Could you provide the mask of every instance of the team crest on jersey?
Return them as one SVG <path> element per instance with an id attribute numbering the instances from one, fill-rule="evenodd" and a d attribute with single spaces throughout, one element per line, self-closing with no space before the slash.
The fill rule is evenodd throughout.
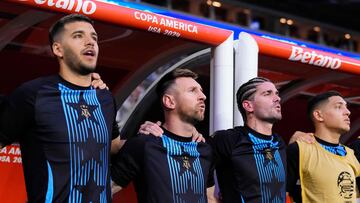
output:
<path id="1" fill-rule="evenodd" d="M 95 116 L 92 115 L 94 115 L 94 111 L 99 107 L 97 105 L 89 103 L 89 101 L 85 100 L 84 96 L 85 98 L 84 92 L 81 92 L 79 96 L 79 101 L 74 103 L 70 102 L 67 103 L 72 109 L 76 111 L 78 116 L 77 121 L 78 123 L 82 123 L 84 120 L 88 119 L 92 121 L 94 123 L 98 123 L 98 122 Z"/>
<path id="2" fill-rule="evenodd" d="M 264 151 L 265 155 L 265 158 L 269 160 L 275 159 L 274 158 L 271 148 L 270 150 L 270 148 L 266 148 Z"/>
<path id="3" fill-rule="evenodd" d="M 191 165 L 189 161 L 189 157 L 185 155 L 181 158 L 183 159 L 183 164 L 182 164 L 184 168 L 186 168 L 188 171 L 191 167 Z"/>
<path id="4" fill-rule="evenodd" d="M 346 199 L 351 199 L 354 193 L 354 182 L 352 178 L 350 173 L 344 171 L 340 173 L 338 177 L 337 183 L 339 190 L 339 195 L 345 198 Z"/>
<path id="5" fill-rule="evenodd" d="M 90 113 L 87 105 L 80 105 L 80 107 L 82 111 L 81 115 L 87 118 L 88 118 L 92 115 Z"/>
<path id="6" fill-rule="evenodd" d="M 194 169 L 193 166 L 194 163 L 196 159 L 195 157 L 191 157 L 191 155 L 187 152 L 185 150 L 183 146 L 180 146 L 181 152 L 181 154 L 179 155 L 174 155 L 170 156 L 179 164 L 179 174 L 182 175 L 187 171 L 195 175 L 197 174 Z"/>
<path id="7" fill-rule="evenodd" d="M 165 148 L 167 149 L 168 167 L 170 174 L 171 183 L 173 198 L 173 203 L 190 203 L 188 202 L 205 203 L 206 201 L 206 193 L 204 193 L 206 185 L 202 167 L 203 167 L 200 162 L 200 154 L 197 148 L 197 143 L 193 142 L 185 143 L 174 140 L 164 135 L 162 138 Z"/>

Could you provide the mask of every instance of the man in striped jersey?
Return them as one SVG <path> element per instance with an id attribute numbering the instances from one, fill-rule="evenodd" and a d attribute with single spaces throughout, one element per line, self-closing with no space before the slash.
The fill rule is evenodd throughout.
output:
<path id="1" fill-rule="evenodd" d="M 21 148 L 26 187 L 29 202 L 111 202 L 109 158 L 111 144 L 119 141 L 115 120 L 116 108 L 111 94 L 107 89 L 97 90 L 91 86 L 92 80 L 91 76 L 96 67 L 99 49 L 97 41 L 98 37 L 91 20 L 85 16 L 74 14 L 64 17 L 55 23 L 50 30 L 49 36 L 51 48 L 59 63 L 60 70 L 58 75 L 39 78 L 25 83 L 15 90 L 6 101 L 2 102 L 0 118 L 0 147 L 18 140 Z"/>
<path id="2" fill-rule="evenodd" d="M 236 95 L 238 107 L 244 120 L 245 125 L 235 127 L 232 129 L 218 131 L 214 133 L 213 139 L 209 140 L 212 146 L 216 156 L 216 170 L 223 203 L 246 202 L 276 202 L 280 203 L 285 202 L 285 179 L 286 163 L 285 144 L 281 138 L 272 132 L 273 124 L 282 118 L 280 100 L 277 89 L 271 81 L 265 78 L 256 77 L 243 84 L 238 90 Z"/>
<path id="3" fill-rule="evenodd" d="M 243 84 L 238 90 L 236 95 L 238 107 L 245 121 L 245 126 L 239 126 L 232 129 L 219 131 L 215 132 L 213 137 L 205 141 L 211 145 L 214 152 L 215 158 L 216 171 L 220 189 L 222 202 L 228 203 L 241 202 L 285 202 L 285 181 L 286 161 L 285 144 L 281 138 L 272 132 L 272 127 L 274 123 L 282 118 L 281 112 L 280 99 L 278 91 L 273 83 L 266 78 L 256 77 Z M 146 123 L 140 127 L 142 132 L 150 131 L 154 134 L 160 131 L 156 126 L 151 123 Z M 308 139 L 306 135 L 300 135 L 293 138 L 294 140 L 301 139 L 306 140 Z"/>
<path id="4" fill-rule="evenodd" d="M 139 136 L 128 140 L 120 151 L 112 165 L 112 177 L 114 182 L 122 188 L 127 186 L 129 182 L 134 181 L 138 199 L 139 202 L 164 203 L 168 203 L 172 202 L 177 203 L 191 203 L 195 202 L 205 203 L 212 198 L 214 193 L 213 172 L 212 162 L 213 158 L 211 147 L 207 144 L 203 142 L 196 142 L 192 141 L 192 135 L 194 128 L 194 124 L 204 119 L 205 105 L 205 96 L 199 83 L 196 81 L 197 75 L 188 69 L 178 69 L 169 73 L 162 78 L 158 84 L 157 88 L 157 92 L 163 108 L 165 121 L 162 127 L 163 133 L 161 137 L 151 136 Z"/>

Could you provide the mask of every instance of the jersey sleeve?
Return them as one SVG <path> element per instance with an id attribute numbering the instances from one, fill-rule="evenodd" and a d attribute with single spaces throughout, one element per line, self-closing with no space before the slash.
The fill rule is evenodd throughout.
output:
<path id="1" fill-rule="evenodd" d="M 112 134 L 112 140 L 113 140 L 119 137 L 120 133 L 119 135 L 119 128 L 117 123 L 115 119 L 113 123 Z"/>
<path id="2" fill-rule="evenodd" d="M 114 118 L 112 132 L 112 140 L 117 139 L 120 134 L 119 126 L 116 120 L 117 111 L 115 98 L 113 98 L 114 112 L 114 116 L 115 114 Z"/>
<path id="3" fill-rule="evenodd" d="M 297 202 L 300 201 L 297 199 L 301 198 L 301 191 L 299 185 L 296 183 L 298 182 L 300 177 L 299 170 L 299 147 L 297 143 L 296 142 L 291 144 L 287 147 L 287 181 L 286 188 L 292 198 Z"/>
<path id="4" fill-rule="evenodd" d="M 215 172 L 215 159 L 214 155 L 215 156 L 211 147 L 210 149 L 212 153 L 211 162 L 209 171 L 208 178 L 207 186 L 208 188 L 214 186 L 215 184 L 215 176 L 214 178 Z"/>
<path id="5" fill-rule="evenodd" d="M 223 158 L 227 158 L 231 157 L 234 146 L 234 144 L 237 141 L 231 138 L 235 138 L 233 137 L 230 131 L 217 131 L 213 134 L 214 135 L 207 140 L 207 141 L 212 147 L 214 154 L 216 160 L 219 161 L 218 160 Z"/>
<path id="6" fill-rule="evenodd" d="M 22 85 L 13 92 L 10 96 L 6 98 L 1 102 L 0 115 L 0 143 L 6 145 L 18 140 L 20 136 L 23 136 L 35 122 L 34 115 L 34 105 L 37 92 L 25 85 Z"/>
<path id="7" fill-rule="evenodd" d="M 118 185 L 122 187 L 125 187 L 139 175 L 141 171 L 142 167 L 142 163 L 143 151 L 145 143 L 141 137 L 135 137 L 137 138 L 132 138 L 128 140 L 120 150 L 118 154 L 113 158 L 112 163 L 111 169 L 112 177 L 113 181 Z"/>
<path id="8" fill-rule="evenodd" d="M 215 185 L 214 175 L 215 175 L 214 171 L 216 170 L 214 170 L 215 168 L 213 163 L 210 169 L 208 177 L 207 188 L 211 187 Z"/>

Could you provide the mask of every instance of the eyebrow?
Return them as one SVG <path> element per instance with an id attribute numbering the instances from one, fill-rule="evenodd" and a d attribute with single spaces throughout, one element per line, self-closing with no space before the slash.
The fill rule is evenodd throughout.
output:
<path id="1" fill-rule="evenodd" d="M 72 31 L 72 36 L 74 34 L 78 34 L 79 33 L 83 34 L 85 32 L 82 30 L 77 30 L 73 32 Z"/>
<path id="2" fill-rule="evenodd" d="M 195 85 L 193 86 L 191 86 L 187 89 L 191 90 L 189 89 L 200 89 L 203 93 L 203 88 L 201 87 L 199 87 Z"/>
<path id="3" fill-rule="evenodd" d="M 86 33 L 82 30 L 78 30 L 74 31 L 71 35 L 78 34 L 78 33 L 82 34 Z M 91 32 L 92 37 L 93 36 L 97 36 L 96 37 L 98 36 L 96 32 Z"/>
<path id="4" fill-rule="evenodd" d="M 266 90 L 261 93 L 262 94 L 275 92 L 272 90 Z M 277 90 L 276 89 L 275 94 L 279 94 L 279 91 Z"/>
<path id="5" fill-rule="evenodd" d="M 347 105 L 347 102 L 345 101 L 339 101 L 334 104 L 342 104 Z"/>
<path id="6" fill-rule="evenodd" d="M 96 32 L 92 32 L 91 35 L 93 35 L 97 37 L 98 37 L 98 34 Z"/>

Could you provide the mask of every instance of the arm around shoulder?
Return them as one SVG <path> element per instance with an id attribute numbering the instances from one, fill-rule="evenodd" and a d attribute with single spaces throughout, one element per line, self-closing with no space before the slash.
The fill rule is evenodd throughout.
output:
<path id="1" fill-rule="evenodd" d="M 113 155 L 119 152 L 119 151 L 123 146 L 125 144 L 126 140 L 121 140 L 121 137 L 119 136 L 117 137 L 116 138 L 112 140 L 111 145 L 111 154 Z"/>
<path id="2" fill-rule="evenodd" d="M 208 203 L 220 203 L 220 200 L 216 197 L 215 192 L 215 186 L 211 186 L 213 187 L 208 187 L 207 190 L 207 197 Z"/>
<path id="3" fill-rule="evenodd" d="M 122 187 L 118 185 L 113 181 L 111 181 L 111 192 L 112 196 L 118 192 L 123 189 Z"/>
<path id="4" fill-rule="evenodd" d="M 296 131 L 291 137 L 289 141 L 289 144 L 291 144 L 297 141 L 301 141 L 311 144 L 315 143 L 315 138 L 313 133 L 307 133 L 300 131 Z"/>

